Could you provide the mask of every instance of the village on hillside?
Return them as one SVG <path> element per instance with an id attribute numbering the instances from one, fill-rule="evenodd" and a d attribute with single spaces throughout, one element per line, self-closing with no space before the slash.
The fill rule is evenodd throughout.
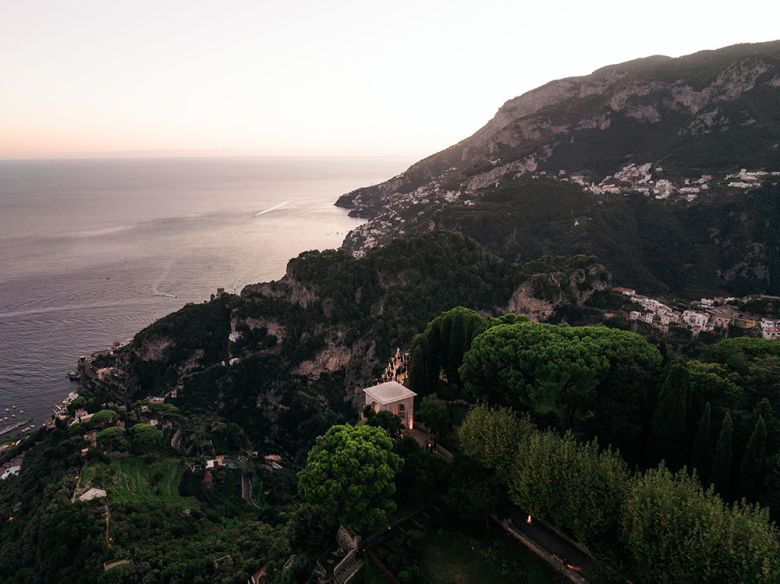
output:
<path id="1" fill-rule="evenodd" d="M 668 333 L 672 325 L 688 329 L 694 337 L 703 332 L 713 332 L 727 335 L 730 329 L 735 328 L 740 330 L 745 334 L 753 336 L 760 334 L 762 338 L 769 340 L 780 340 L 780 319 L 762 316 L 749 312 L 741 307 L 745 299 L 730 297 L 703 298 L 690 304 L 689 309 L 677 310 L 658 300 L 639 294 L 633 289 L 617 287 L 612 290 L 625 296 L 637 307 L 629 312 L 629 320 L 644 323 L 664 333 Z M 776 297 L 761 296 L 768 300 L 780 300 Z"/>

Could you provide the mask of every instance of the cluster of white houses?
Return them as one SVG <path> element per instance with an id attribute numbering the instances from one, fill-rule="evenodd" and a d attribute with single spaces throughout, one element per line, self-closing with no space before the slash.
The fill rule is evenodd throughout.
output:
<path id="1" fill-rule="evenodd" d="M 641 322 L 668 333 L 670 325 L 675 325 L 687 328 L 695 335 L 704 332 L 724 330 L 731 326 L 749 330 L 759 330 L 764 339 L 780 340 L 780 320 L 759 318 L 740 310 L 730 304 L 738 299 L 732 297 L 711 299 L 705 298 L 694 304 L 698 305 L 698 310 L 691 309 L 678 311 L 655 299 L 637 294 L 634 289 L 616 288 L 614 290 L 625 295 L 643 309 L 629 312 L 629 320 Z"/>

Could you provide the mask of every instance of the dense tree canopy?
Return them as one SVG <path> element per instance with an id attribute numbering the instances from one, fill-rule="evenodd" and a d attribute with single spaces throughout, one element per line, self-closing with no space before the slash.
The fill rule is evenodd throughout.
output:
<path id="1" fill-rule="evenodd" d="M 581 443 L 570 434 L 561 435 L 553 431 L 540 431 L 508 409 L 475 406 L 469 413 L 458 431 L 466 453 L 491 468 L 503 468 L 510 499 L 524 510 L 546 519 L 589 546 L 599 557 L 619 558 L 626 563 L 621 569 L 641 582 L 700 582 L 705 583 L 738 582 L 775 583 L 780 576 L 780 545 L 776 528 L 768 519 L 768 511 L 742 503 L 729 506 L 712 489 L 705 490 L 696 478 L 683 469 L 674 475 L 663 466 L 634 476 L 616 452 L 600 449 L 596 442 Z M 508 431 L 500 436 L 483 429 L 503 428 Z"/>
<path id="2" fill-rule="evenodd" d="M 675 361 L 669 367 L 661 387 L 652 421 L 649 446 L 651 463 L 656 464 L 664 460 L 671 469 L 676 470 L 683 466 L 688 450 L 682 446 L 686 444 L 687 436 L 687 406 L 690 382 L 686 364 L 680 361 Z"/>
<path id="3" fill-rule="evenodd" d="M 643 338 L 633 333 L 601 327 L 563 327 L 543 324 L 524 323 L 491 327 L 474 339 L 471 348 L 464 357 L 461 374 L 466 389 L 477 398 L 531 412 L 535 417 L 555 423 L 561 427 L 595 434 L 603 430 L 607 436 L 604 441 L 622 449 L 633 448 L 639 434 L 649 389 L 661 360 L 660 352 Z"/>
<path id="4" fill-rule="evenodd" d="M 547 519 L 570 533 L 579 541 L 587 545 L 602 546 L 614 539 L 615 531 L 624 497 L 629 485 L 629 472 L 623 460 L 613 450 L 600 451 L 597 441 L 579 444 L 569 432 L 562 436 L 550 431 L 532 433 L 520 442 L 512 474 L 509 491 L 513 501 L 531 513 Z"/>
<path id="5" fill-rule="evenodd" d="M 319 437 L 309 453 L 306 466 L 299 474 L 299 490 L 303 498 L 332 521 L 343 524 L 362 532 L 379 529 L 384 525 L 395 508 L 392 498 L 395 489 L 394 478 L 401 465 L 401 458 L 392 451 L 392 443 L 385 430 L 370 426 L 337 425 L 330 428 L 324 435 Z"/>
<path id="6" fill-rule="evenodd" d="M 517 449 L 522 437 L 537 430 L 527 418 L 522 418 L 509 408 L 492 408 L 483 404 L 473 407 L 458 428 L 458 436 L 462 447 L 465 453 L 489 468 L 495 469 L 502 479 L 507 480 L 516 461 Z"/>
<path id="7" fill-rule="evenodd" d="M 149 424 L 143 423 L 138 423 L 131 427 L 129 432 L 131 439 L 133 450 L 140 453 L 144 453 L 151 452 L 157 449 L 162 445 L 164 436 L 161 430 Z"/>
<path id="8" fill-rule="evenodd" d="M 630 570 L 640 582 L 676 583 L 681 582 L 701 583 L 748 582 L 757 584 L 778 582 L 780 575 L 780 548 L 775 527 L 768 522 L 767 513 L 750 506 L 739 504 L 729 508 L 712 490 L 705 491 L 697 480 L 683 471 L 673 474 L 662 466 L 637 478 L 626 499 L 623 518 L 623 537 L 631 563 Z"/>
<path id="9" fill-rule="evenodd" d="M 434 435 L 438 436 L 443 434 L 450 428 L 450 415 L 446 405 L 435 393 L 422 398 L 420 406 L 416 414 L 418 420 L 424 422 Z"/>
<path id="10" fill-rule="evenodd" d="M 458 370 L 462 363 L 464 354 L 469 348 L 473 339 L 487 328 L 488 320 L 475 311 L 462 307 L 457 307 L 442 313 L 430 322 L 422 333 L 415 338 L 412 346 L 410 368 L 409 386 L 419 393 L 428 393 L 434 390 L 438 378 L 442 377 L 452 384 L 458 385 L 460 380 Z"/>
<path id="11" fill-rule="evenodd" d="M 125 451 L 130 447 L 127 439 L 125 429 L 114 426 L 105 429 L 99 432 L 96 437 L 97 445 L 108 451 L 116 450 L 117 451 Z"/>
<path id="12" fill-rule="evenodd" d="M 384 411 L 374 412 L 372 408 L 367 407 L 368 412 L 367 421 L 368 425 L 381 428 L 385 430 L 391 438 L 397 438 L 401 435 L 403 428 L 403 424 L 398 416 L 395 415 L 388 411 Z"/>

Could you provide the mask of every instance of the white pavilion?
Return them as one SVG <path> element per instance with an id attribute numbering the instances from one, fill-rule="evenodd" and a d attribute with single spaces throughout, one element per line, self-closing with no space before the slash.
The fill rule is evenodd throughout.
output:
<path id="1" fill-rule="evenodd" d="M 400 418 L 405 429 L 413 429 L 414 425 L 414 398 L 417 394 L 396 381 L 389 381 L 367 388 L 363 389 L 366 396 L 366 406 L 371 406 L 375 412 L 383 411 L 387 411 Z"/>

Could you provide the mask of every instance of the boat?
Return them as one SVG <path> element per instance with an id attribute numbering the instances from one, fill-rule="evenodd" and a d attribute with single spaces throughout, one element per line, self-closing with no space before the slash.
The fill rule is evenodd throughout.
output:
<path id="1" fill-rule="evenodd" d="M 67 372 L 66 377 L 71 381 L 79 381 L 80 377 L 79 373 L 75 370 L 71 370 Z"/>

